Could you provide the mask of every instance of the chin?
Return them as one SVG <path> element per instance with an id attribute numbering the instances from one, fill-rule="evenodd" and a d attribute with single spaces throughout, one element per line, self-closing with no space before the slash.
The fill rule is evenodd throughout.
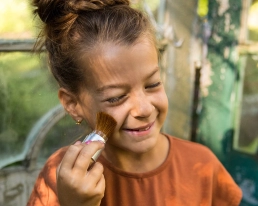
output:
<path id="1" fill-rule="evenodd" d="M 147 139 L 149 140 L 145 140 L 140 142 L 129 142 L 131 143 L 121 145 L 121 149 L 122 147 L 123 149 L 139 155 L 142 154 L 147 153 L 154 149 L 157 143 L 157 139 Z"/>

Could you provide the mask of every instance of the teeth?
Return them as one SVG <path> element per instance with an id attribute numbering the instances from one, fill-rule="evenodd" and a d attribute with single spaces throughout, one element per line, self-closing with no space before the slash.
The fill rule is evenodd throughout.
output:
<path id="1" fill-rule="evenodd" d="M 138 131 L 145 131 L 149 129 L 151 127 L 146 127 L 148 128 L 141 129 Z"/>

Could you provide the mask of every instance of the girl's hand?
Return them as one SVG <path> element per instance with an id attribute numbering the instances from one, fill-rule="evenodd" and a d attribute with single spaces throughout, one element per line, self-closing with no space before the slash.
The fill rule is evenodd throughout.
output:
<path id="1" fill-rule="evenodd" d="M 103 166 L 99 163 L 95 163 L 92 168 L 88 172 L 88 168 L 92 157 L 96 151 L 104 147 L 104 144 L 96 141 L 89 144 L 82 143 L 78 142 L 70 146 L 67 151 L 57 171 L 57 184 L 58 198 L 61 206 L 85 206 L 89 205 L 92 206 L 96 206 L 100 205 L 101 200 L 104 195 L 105 186 L 105 182 L 103 174 Z"/>

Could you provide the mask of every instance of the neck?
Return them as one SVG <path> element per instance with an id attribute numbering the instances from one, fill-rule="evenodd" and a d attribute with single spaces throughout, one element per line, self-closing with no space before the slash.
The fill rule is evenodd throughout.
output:
<path id="1" fill-rule="evenodd" d="M 160 134 L 160 137 L 154 147 L 143 153 L 135 153 L 127 150 L 119 149 L 113 145 L 107 144 L 104 151 L 102 153 L 104 157 L 116 167 L 117 167 L 122 170 L 127 172 L 142 173 L 150 171 L 156 168 L 162 164 L 165 160 L 168 154 L 169 148 L 169 144 L 168 140 L 164 135 Z"/>

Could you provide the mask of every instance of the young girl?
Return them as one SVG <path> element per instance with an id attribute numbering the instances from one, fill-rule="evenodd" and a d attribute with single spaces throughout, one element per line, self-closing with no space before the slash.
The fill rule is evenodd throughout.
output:
<path id="1" fill-rule="evenodd" d="M 128 0 L 34 0 L 35 11 L 45 24 L 43 32 L 45 45 L 49 56 L 50 68 L 60 87 L 58 94 L 60 101 L 65 109 L 76 122 L 86 121 L 93 129 L 96 122 L 96 112 L 103 111 L 114 117 L 117 123 L 114 133 L 105 145 L 100 142 L 77 143 L 59 150 L 51 156 L 40 173 L 28 203 L 29 206 L 47 205 L 52 206 L 144 206 L 197 205 L 207 206 L 211 205 L 220 206 L 238 206 L 241 198 L 241 191 L 219 161 L 207 148 L 202 145 L 179 139 L 160 132 L 168 110 L 168 101 L 161 81 L 159 64 L 154 32 L 150 22 L 140 11 L 130 8 Z M 92 155 L 101 148 L 105 148 L 97 163 L 88 171 L 89 165 Z"/>

